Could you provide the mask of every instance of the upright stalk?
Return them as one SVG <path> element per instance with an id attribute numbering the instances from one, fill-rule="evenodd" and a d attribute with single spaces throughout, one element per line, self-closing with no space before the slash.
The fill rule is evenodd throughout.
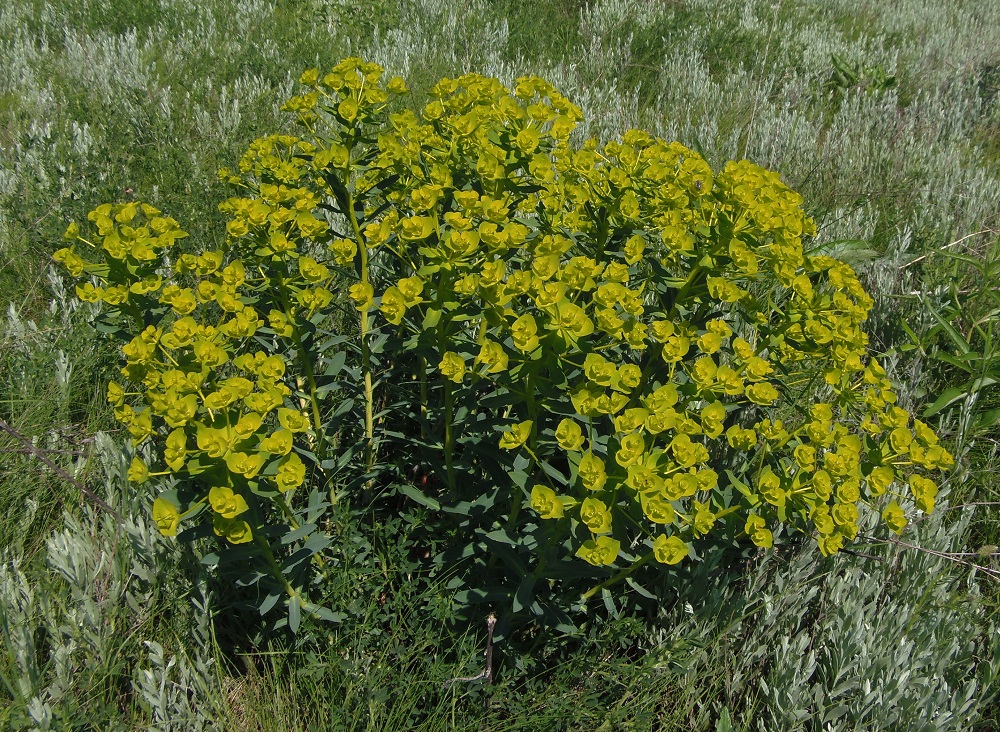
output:
<path id="1" fill-rule="evenodd" d="M 448 488 L 451 494 L 455 495 L 456 485 L 456 478 L 454 466 L 454 401 L 455 397 L 452 382 L 442 376 L 444 395 L 444 437 L 445 469 Z M 443 310 L 444 303 L 450 284 L 446 274 L 442 272 L 435 297 L 435 306 Z M 443 354 L 447 351 L 448 341 L 448 334 L 446 330 L 447 319 L 442 317 L 436 326 L 439 353 Z"/>
<path id="2" fill-rule="evenodd" d="M 268 542 L 255 533 L 253 536 L 253 541 L 261 551 L 274 577 L 283 587 L 290 600 L 299 597 L 300 601 L 304 599 L 298 591 L 293 587 L 284 574 L 279 565 Z"/>
<path id="3" fill-rule="evenodd" d="M 425 358 L 422 354 L 419 358 L 419 378 L 420 400 L 420 423 L 421 439 L 425 440 L 427 436 L 428 401 L 427 392 L 427 363 Z"/>
<path id="4" fill-rule="evenodd" d="M 325 456 L 322 421 L 317 392 L 317 385 L 312 360 L 305 351 L 298 327 L 291 315 L 291 305 L 285 285 L 284 277 L 280 277 L 279 282 L 279 292 L 285 311 L 289 316 L 292 329 L 292 336 L 299 362 L 305 375 L 309 393 L 313 425 L 316 432 L 317 448 L 316 452 L 321 459 Z"/>
<path id="5" fill-rule="evenodd" d="M 365 460 L 366 472 L 370 472 L 374 465 L 374 431 L 373 386 L 371 368 L 371 356 L 369 342 L 370 320 L 369 309 L 365 308 L 360 315 L 360 328 L 365 406 Z M 369 262 L 366 242 L 361 232 L 354 209 L 354 197 L 348 194 L 347 203 L 347 214 L 351 224 L 360 256 L 360 281 L 366 285 L 370 285 Z"/>
<path id="6" fill-rule="evenodd" d="M 451 382 L 446 379 L 444 382 L 445 410 L 445 436 L 444 441 L 446 474 L 449 490 L 454 495 L 456 484 L 454 466 L 454 445 L 453 424 L 454 396 Z"/>
<path id="7" fill-rule="evenodd" d="M 322 446 L 322 422 L 317 393 L 317 386 L 311 359 L 304 351 L 302 341 L 297 327 L 293 325 L 293 337 L 297 351 L 300 355 L 301 364 L 304 370 L 309 391 L 312 415 L 314 425 L 317 435 L 317 442 Z M 322 448 L 316 452 L 322 457 Z"/>

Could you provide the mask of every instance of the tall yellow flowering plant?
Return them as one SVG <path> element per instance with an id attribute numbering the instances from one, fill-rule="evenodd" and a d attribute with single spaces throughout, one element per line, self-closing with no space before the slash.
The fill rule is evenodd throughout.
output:
<path id="1" fill-rule="evenodd" d="M 325 75 L 314 69 L 301 75 L 304 92 L 284 105 L 301 123 L 302 135 L 271 135 L 253 143 L 235 171 L 219 173 L 240 192 L 220 206 L 229 217 L 224 245 L 202 251 L 187 250 L 178 223 L 146 204 L 102 205 L 90 214 L 87 233 L 72 224 L 56 257 L 76 278 L 81 300 L 104 303 L 103 328 L 127 332 L 121 381 L 108 387 L 118 417 L 150 459 L 135 458 L 131 478 L 165 488 L 153 504 L 153 517 L 166 536 L 189 522 L 233 545 L 251 544 L 292 606 L 320 612 L 302 596 L 306 561 L 291 573 L 281 556 L 311 556 L 320 566 L 327 541 L 319 527 L 332 481 L 369 495 L 390 484 L 465 532 L 464 558 L 476 544 L 500 560 L 516 586 L 515 607 L 531 606 L 535 580 L 585 575 L 601 581 L 585 597 L 651 562 L 674 566 L 694 556 L 701 540 L 723 534 L 770 548 L 778 531 L 812 534 L 824 554 L 833 554 L 858 533 L 859 506 L 880 512 L 890 531 L 904 530 L 908 505 L 929 513 L 938 489 L 932 476 L 953 462 L 930 428 L 899 407 L 886 373 L 868 353 L 863 325 L 872 303 L 848 264 L 803 249 L 815 228 L 797 195 L 774 174 L 746 161 L 729 163 L 717 174 L 696 152 L 633 129 L 616 142 L 570 142 L 581 111 L 541 78 L 522 78 L 511 92 L 498 81 L 472 74 L 439 82 L 421 111 L 396 110 L 406 85 L 373 64 L 349 58 Z M 400 484 L 391 444 L 442 469 L 426 488 Z"/>

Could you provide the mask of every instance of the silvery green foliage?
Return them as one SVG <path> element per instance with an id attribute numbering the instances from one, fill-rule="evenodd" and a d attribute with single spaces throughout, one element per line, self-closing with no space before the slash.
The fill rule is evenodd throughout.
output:
<path id="1" fill-rule="evenodd" d="M 44 669 L 36 652 L 34 633 L 44 598 L 36 599 L 34 589 L 25 576 L 17 559 L 6 557 L 0 567 L 0 630 L 5 650 L 13 660 L 15 665 L 13 678 L 5 679 L 16 696 L 16 700 L 24 705 L 29 717 L 43 730 L 51 727 L 51 709 L 37 694 L 43 687 Z"/>
<path id="2" fill-rule="evenodd" d="M 813 548 L 787 550 L 761 560 L 738 587 L 731 584 L 732 578 L 708 579 L 710 591 L 665 621 L 660 640 L 695 688 L 711 673 L 726 672 L 696 714 L 701 729 L 725 707 L 744 709 L 742 729 L 841 731 L 893 730 L 971 730 L 995 690 L 1000 645 L 979 601 L 977 586 L 970 571 L 935 553 L 959 550 L 972 515 L 964 511 L 954 524 L 957 512 L 934 514 L 906 532 L 902 540 L 923 549 L 884 544 L 855 547 L 871 558 L 843 553 L 825 561 Z M 867 515 L 861 533 L 875 531 L 875 516 Z"/>
<path id="3" fill-rule="evenodd" d="M 5 317 L 0 317 L 0 347 L 27 358 L 36 357 L 52 359 L 56 368 L 57 381 L 64 376 L 67 384 L 73 367 L 67 356 L 60 347 L 62 338 L 73 328 L 86 322 L 86 318 L 95 312 L 94 306 L 83 303 L 67 291 L 63 279 L 52 266 L 46 270 L 46 279 L 51 297 L 47 314 L 48 321 L 40 325 L 31 319 L 23 317 L 20 310 L 13 301 L 8 303 Z"/>
<path id="4" fill-rule="evenodd" d="M 86 714 L 84 697 L 93 691 L 87 685 L 102 682 L 109 660 L 129 651 L 123 643 L 137 633 L 139 638 L 155 629 L 164 608 L 160 596 L 174 592 L 172 582 L 179 559 L 177 548 L 162 541 L 145 507 L 134 491 L 122 491 L 130 457 L 107 436 L 99 432 L 96 443 L 97 454 L 105 472 L 107 501 L 127 517 L 122 523 L 86 505 L 79 516 L 65 515 L 63 529 L 52 534 L 46 543 L 46 573 L 31 572 L 18 557 L 7 551 L 0 566 L 0 628 L 13 665 L 13 684 L 22 716 L 38 729 L 60 729 L 78 714 Z M 182 639 L 182 649 L 166 650 L 153 638 L 143 641 L 143 658 L 132 658 L 134 695 L 150 730 L 183 730 L 211 728 L 214 716 L 221 711 L 214 667 L 208 592 L 202 580 L 190 591 L 187 615 L 190 636 Z"/>
<path id="5" fill-rule="evenodd" d="M 213 661 L 212 648 L 210 600 L 204 584 L 195 587 L 191 597 L 192 619 L 189 638 L 171 654 L 166 653 L 161 644 L 152 640 L 143 641 L 148 649 L 148 663 L 137 668 L 133 681 L 133 690 L 140 696 L 140 702 L 148 714 L 150 729 L 161 731 L 215 729 L 214 719 L 219 719 L 223 710 L 219 698 L 220 691 Z"/>

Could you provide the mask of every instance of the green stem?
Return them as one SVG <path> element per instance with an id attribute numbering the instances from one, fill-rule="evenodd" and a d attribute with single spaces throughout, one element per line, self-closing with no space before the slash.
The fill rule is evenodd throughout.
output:
<path id="1" fill-rule="evenodd" d="M 456 484 L 453 458 L 454 459 L 453 413 L 454 409 L 454 396 L 451 382 L 446 379 L 444 383 L 445 395 L 445 461 L 446 473 L 449 490 L 454 495 Z"/>
<path id="2" fill-rule="evenodd" d="M 420 427 L 422 440 L 426 440 L 427 434 L 427 421 L 428 412 L 427 389 L 427 365 L 425 356 L 419 356 L 419 378 L 420 400 Z"/>
<path id="3" fill-rule="evenodd" d="M 317 454 L 322 460 L 323 456 L 323 436 L 322 421 L 317 392 L 317 386 L 312 362 L 304 348 L 300 331 L 292 315 L 291 306 L 285 286 L 284 278 L 279 278 L 279 290 L 281 299 L 292 327 L 292 335 L 298 359 L 305 375 L 308 387 L 314 428 L 316 432 L 317 448 Z"/>
<path id="4" fill-rule="evenodd" d="M 308 614 L 313 614 L 316 606 L 309 601 L 297 590 L 288 581 L 277 562 L 269 544 L 259 536 L 255 535 L 253 540 L 261 549 L 265 559 L 269 566 L 273 575 L 281 584 L 290 599 L 298 599 L 302 611 Z"/>
<path id="5" fill-rule="evenodd" d="M 454 408 L 454 395 L 452 382 L 442 376 L 444 392 L 444 443 L 446 476 L 449 492 L 454 495 L 456 488 L 456 479 L 454 467 L 454 436 L 453 432 Z M 435 306 L 443 311 L 447 293 L 450 283 L 446 274 L 442 272 L 435 297 Z M 441 316 L 436 328 L 439 353 L 443 354 L 447 351 L 448 337 L 446 329 L 447 318 Z"/>
<path id="6" fill-rule="evenodd" d="M 532 428 L 525 449 L 536 465 L 540 462 L 537 457 L 537 437 L 538 427 L 535 423 L 537 408 L 534 396 L 535 387 L 534 382 L 535 373 L 533 369 L 528 372 L 525 381 L 525 395 L 528 411 L 528 415 L 532 422 Z M 523 501 L 519 490 L 511 498 L 511 507 L 507 524 L 508 530 L 513 531 L 515 527 Z"/>
<path id="7" fill-rule="evenodd" d="M 520 496 L 518 491 L 512 498 L 512 503 L 511 510 L 508 517 L 508 530 L 513 531 L 517 521 L 522 504 L 521 496 Z"/>
<path id="8" fill-rule="evenodd" d="M 677 314 L 679 304 L 684 301 L 689 291 L 694 284 L 696 280 L 702 273 L 702 268 L 700 264 L 694 267 L 691 271 L 685 282 L 677 293 L 672 303 L 670 312 L 668 314 L 667 319 L 672 321 Z"/>
<path id="9" fill-rule="evenodd" d="M 313 422 L 317 437 L 317 453 L 321 458 L 324 457 L 321 447 L 323 443 L 323 434 L 322 421 L 317 392 L 318 392 L 315 376 L 311 360 L 304 352 L 301 339 L 297 328 L 293 328 L 297 350 L 301 355 L 301 359 L 305 373 L 308 387 L 312 413 Z"/>
<path id="10" fill-rule="evenodd" d="M 293 530 L 299 529 L 299 525 L 285 499 L 284 495 L 279 493 L 274 499 L 285 516 Z"/>
<path id="11" fill-rule="evenodd" d="M 290 599 L 299 598 L 300 602 L 303 600 L 302 596 L 289 582 L 282 571 L 276 560 L 269 544 L 258 535 L 254 534 L 253 539 L 255 543 L 259 546 L 274 576 L 283 586 Z"/>
<path id="12" fill-rule="evenodd" d="M 528 445 L 533 455 L 537 448 L 537 439 L 538 427 L 536 423 L 536 418 L 538 410 L 535 398 L 535 389 L 534 378 L 536 374 L 534 367 L 528 371 L 525 381 L 525 395 L 528 411 L 528 416 L 532 423 L 532 428 L 528 440 Z"/>
<path id="13" fill-rule="evenodd" d="M 288 521 L 291 528 L 294 530 L 298 529 L 300 525 L 296 519 L 287 502 L 284 495 L 280 494 L 275 497 L 275 501 Z M 326 564 L 322 557 L 318 554 L 314 554 L 313 559 L 319 569 L 325 574 Z"/>
<path id="14" fill-rule="evenodd" d="M 653 558 L 653 552 L 650 552 L 634 562 L 611 577 L 588 590 L 582 595 L 582 599 L 586 601 L 590 599 L 599 592 L 625 579 L 634 571 L 645 564 Z"/>
<path id="15" fill-rule="evenodd" d="M 374 466 L 374 445 L 373 390 L 369 336 L 370 326 L 369 311 L 366 307 L 360 314 L 360 328 L 365 406 L 365 458 L 366 472 L 370 472 Z M 351 224 L 360 256 L 360 281 L 366 285 L 370 284 L 369 266 L 367 245 L 360 229 L 354 209 L 354 199 L 352 195 L 348 195 L 347 202 L 347 214 Z"/>

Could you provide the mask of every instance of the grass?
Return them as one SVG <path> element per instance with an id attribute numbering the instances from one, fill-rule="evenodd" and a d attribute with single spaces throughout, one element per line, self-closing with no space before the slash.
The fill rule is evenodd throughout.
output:
<path id="1" fill-rule="evenodd" d="M 224 581 L 200 569 L 189 550 L 163 543 L 149 525 L 143 497 L 124 494 L 119 450 L 96 433 L 114 431 L 100 386 L 115 369 L 113 355 L 49 274 L 49 256 L 67 223 L 104 200 L 139 198 L 169 211 L 203 244 L 219 236 L 224 190 L 213 175 L 257 136 L 286 124 L 276 110 L 301 69 L 358 52 L 409 78 L 415 106 L 437 78 L 473 69 L 508 81 L 527 72 L 550 78 L 585 110 L 584 134 L 610 138 L 635 125 L 701 149 L 714 166 L 743 155 L 774 169 L 801 191 L 821 228 L 818 245 L 858 239 L 876 254 L 859 265 L 877 302 L 869 328 L 898 376 L 905 406 L 925 404 L 958 377 L 903 346 L 902 317 L 921 334 L 933 325 L 922 303 L 904 294 L 944 286 L 959 276 L 936 254 L 909 268 L 901 265 L 972 233 L 966 253 L 983 257 L 1000 228 L 1000 109 L 996 92 L 1000 2 L 750 3 L 545 0 L 535 3 L 435 0 L 382 0 L 362 6 L 342 0 L 211 0 L 137 4 L 116 0 L 15 0 L 0 13 L 0 416 L 55 455 L 130 518 L 120 527 L 97 515 L 74 489 L 0 437 L 0 546 L 6 550 L 0 585 L 0 619 L 6 628 L 0 671 L 0 725 L 82 729 L 218 727 L 228 729 L 998 729 L 1000 716 L 994 700 L 998 649 L 991 620 L 1000 602 L 995 582 L 944 558 L 871 541 L 832 561 L 796 548 L 713 574 L 706 568 L 659 607 L 617 621 L 597 607 L 581 638 L 556 638 L 529 627 L 498 647 L 495 686 L 443 682 L 479 672 L 484 638 L 481 615 L 468 622 L 455 616 L 446 589 L 388 548 L 377 565 L 343 565 L 332 603 L 351 609 L 341 626 L 313 627 L 298 645 L 239 611 L 241 597 Z M 994 506 L 950 511 L 928 520 L 906 540 L 947 554 L 1000 545 L 1000 526 Z M 998 501 L 996 429 L 975 435 L 947 498 L 950 504 Z M 834 54 L 860 70 L 881 68 L 898 79 L 897 89 L 831 88 Z M 366 541 L 387 548 L 386 527 L 356 527 Z M 955 437 L 953 415 L 946 414 L 941 427 Z M 995 569 L 995 556 L 973 558 Z"/>

